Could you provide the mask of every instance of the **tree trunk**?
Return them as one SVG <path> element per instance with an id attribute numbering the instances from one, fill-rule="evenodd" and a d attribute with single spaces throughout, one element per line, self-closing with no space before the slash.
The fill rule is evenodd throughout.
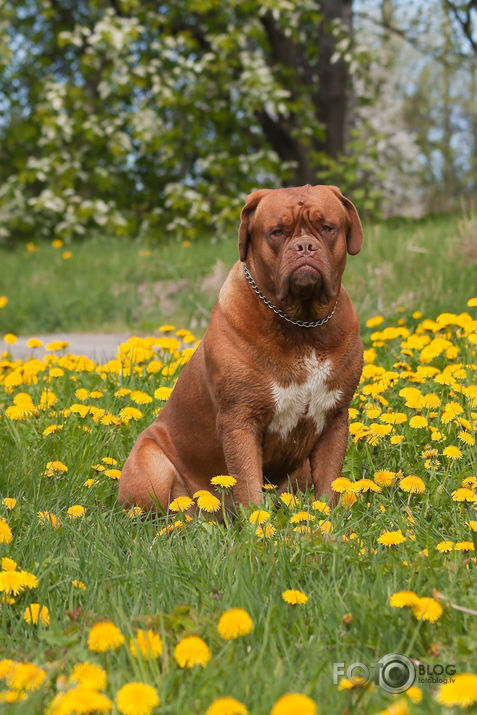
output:
<path id="1" fill-rule="evenodd" d="M 311 160 L 311 153 L 322 152 L 334 158 L 345 152 L 349 131 L 349 75 L 346 62 L 340 60 L 332 64 L 331 59 L 335 51 L 335 38 L 332 32 L 332 24 L 338 19 L 351 34 L 352 27 L 352 0 L 322 0 L 319 4 L 323 20 L 317 27 L 317 43 L 319 47 L 319 57 L 316 67 L 311 67 L 301 47 L 283 32 L 270 11 L 264 14 L 260 19 L 266 33 L 270 48 L 271 62 L 283 71 L 284 82 L 294 100 L 307 92 L 313 104 L 315 117 L 324 129 L 310 138 L 308 144 L 296 137 L 302 127 L 300 115 L 296 114 L 284 119 L 270 117 L 264 109 L 257 113 L 257 118 L 268 141 L 283 162 L 295 161 L 296 168 L 290 182 L 295 185 L 321 183 L 318 169 Z"/>
<path id="2" fill-rule="evenodd" d="M 332 63 L 331 59 L 335 51 L 335 39 L 330 31 L 333 22 L 339 20 L 351 35 L 352 31 L 352 0 L 322 0 L 321 5 L 323 20 L 319 32 L 319 47 L 320 51 L 318 68 L 319 82 L 318 93 L 313 97 L 317 115 L 325 129 L 325 137 L 321 145 L 326 154 L 334 158 L 345 152 L 347 139 L 349 98 L 349 75 L 346 62 L 341 59 L 337 62 Z"/>

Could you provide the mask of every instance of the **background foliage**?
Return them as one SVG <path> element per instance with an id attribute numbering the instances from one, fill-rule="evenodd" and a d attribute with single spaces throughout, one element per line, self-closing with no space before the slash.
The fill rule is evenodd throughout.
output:
<path id="1" fill-rule="evenodd" d="M 228 225 L 248 191 L 266 184 L 337 183 L 369 214 L 381 207 L 392 212 L 452 207 L 456 199 L 475 191 L 476 87 L 475 0 L 409 2 L 405 0 L 373 0 L 367 3 L 349 0 L 178 0 L 171 2 L 127 0 L 0 0 L 0 106 L 4 113 L 0 126 L 0 241 L 11 243 L 23 237 L 55 236 L 70 239 L 98 229 L 109 234 L 191 236 Z"/>

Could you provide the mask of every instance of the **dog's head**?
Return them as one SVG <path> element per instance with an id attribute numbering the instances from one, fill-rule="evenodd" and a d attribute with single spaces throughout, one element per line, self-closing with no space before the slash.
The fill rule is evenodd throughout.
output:
<path id="1" fill-rule="evenodd" d="M 363 240 L 361 223 L 355 207 L 335 186 L 308 186 L 273 190 L 261 189 L 250 194 L 242 211 L 239 232 L 239 253 L 241 261 L 246 261 L 259 287 L 274 297 L 292 318 L 308 317 L 319 314 L 320 308 L 333 302 L 339 291 L 347 253 L 354 255 L 360 251 Z"/>

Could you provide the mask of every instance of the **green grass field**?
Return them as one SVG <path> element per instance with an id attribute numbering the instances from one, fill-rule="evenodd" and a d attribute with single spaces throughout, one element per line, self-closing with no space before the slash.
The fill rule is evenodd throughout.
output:
<path id="1" fill-rule="evenodd" d="M 220 489 L 211 485 L 207 508 L 191 521 L 180 511 L 159 519 L 121 510 L 116 502 L 117 476 L 139 431 L 151 422 L 170 388 L 195 342 L 177 342 L 173 333 L 158 335 L 156 325 L 194 316 L 194 298 L 184 295 L 172 315 L 147 314 L 132 322 L 137 282 L 186 276 L 192 281 L 207 273 L 217 257 L 230 265 L 235 255 L 234 241 L 152 249 L 150 257 L 137 255 L 146 246 L 93 240 L 72 247 L 73 258 L 64 261 L 57 249 L 43 245 L 33 254 L 21 249 L 2 257 L 2 293 L 9 301 L 0 311 L 2 330 L 17 333 L 133 326 L 156 334 L 125 345 L 118 360 L 102 366 L 54 351 L 45 360 L 13 361 L 6 354 L 0 361 L 0 700 L 9 714 L 122 713 L 301 715 L 327 713 L 451 715 L 477 702 L 476 612 L 477 472 L 475 434 L 477 419 L 477 298 L 472 301 L 475 269 L 465 254 L 471 220 L 451 218 L 368 228 L 366 252 L 349 261 L 347 286 L 361 309 L 366 366 L 350 412 L 351 438 L 342 478 L 335 485 L 341 499 L 332 512 L 310 494 L 285 502 L 266 492 L 260 529 L 251 507 L 226 527 L 216 522 L 214 508 L 220 513 Z M 455 671 L 455 682 L 441 689 L 439 683 L 415 682 L 415 687 L 396 697 L 373 683 L 357 684 L 346 678 L 346 669 L 357 660 L 369 667 L 387 653 L 405 653 L 431 674 L 447 667 Z M 223 612 L 243 608 L 254 622 L 251 631 L 227 640 L 217 627 Z M 175 647 L 189 635 L 203 640 L 202 664 L 186 668 Z M 157 647 L 134 657 L 129 642 L 150 629 Z M 289 604 L 281 594 L 290 588 L 306 595 L 306 603 Z M 92 628 L 111 620 L 117 640 Z M 136 682 L 151 686 L 132 695 L 123 686 Z M 124 301 L 110 299 L 113 285 L 125 290 Z M 344 663 L 344 673 L 333 683 L 333 663 Z M 385 320 L 364 325 L 378 311 Z M 290 692 L 308 699 L 279 700 Z M 85 662 L 99 667 L 86 673 Z"/>
<path id="2" fill-rule="evenodd" d="M 125 239 L 89 238 L 66 247 L 56 248 L 47 243 L 32 243 L 38 250 L 30 251 L 23 245 L 12 251 L 0 247 L 0 295 L 10 299 L 4 309 L 0 310 L 0 331 L 24 335 L 59 331 L 111 331 L 127 328 L 139 334 L 147 334 L 166 321 L 202 332 L 216 297 L 216 291 L 203 292 L 201 282 L 220 260 L 228 269 L 237 258 L 236 230 L 231 230 L 225 237 L 212 237 L 185 245 L 178 243 L 157 244 L 153 240 L 139 243 Z M 365 226 L 365 242 L 361 254 L 349 258 L 344 281 L 363 319 L 379 312 L 392 319 L 396 307 L 423 310 L 433 314 L 446 310 L 460 310 L 477 280 L 477 218 L 470 213 L 414 220 L 395 220 L 380 224 Z M 171 282 L 183 281 L 177 294 L 171 291 Z M 65 249 L 72 254 L 70 259 L 62 259 Z"/>

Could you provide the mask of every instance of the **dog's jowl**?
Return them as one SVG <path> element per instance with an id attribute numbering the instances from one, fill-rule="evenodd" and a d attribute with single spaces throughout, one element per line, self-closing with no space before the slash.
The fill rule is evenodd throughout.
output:
<path id="1" fill-rule="evenodd" d="M 182 372 L 171 395 L 155 422 L 140 434 L 122 470 L 118 498 L 124 504 L 137 504 L 145 509 L 166 508 L 177 497 L 210 488 L 210 480 L 214 475 L 232 474 L 237 480 L 229 499 L 237 505 L 261 502 L 264 479 L 281 489 L 314 487 L 316 496 L 331 495 L 331 481 L 340 476 L 348 441 L 348 408 L 361 375 L 363 354 L 357 313 L 341 281 L 347 255 L 360 252 L 364 236 L 355 206 L 334 186 L 308 186 L 286 189 L 260 190 L 251 194 L 242 210 L 239 232 L 239 260 L 234 264 L 220 292 L 204 338 Z"/>

